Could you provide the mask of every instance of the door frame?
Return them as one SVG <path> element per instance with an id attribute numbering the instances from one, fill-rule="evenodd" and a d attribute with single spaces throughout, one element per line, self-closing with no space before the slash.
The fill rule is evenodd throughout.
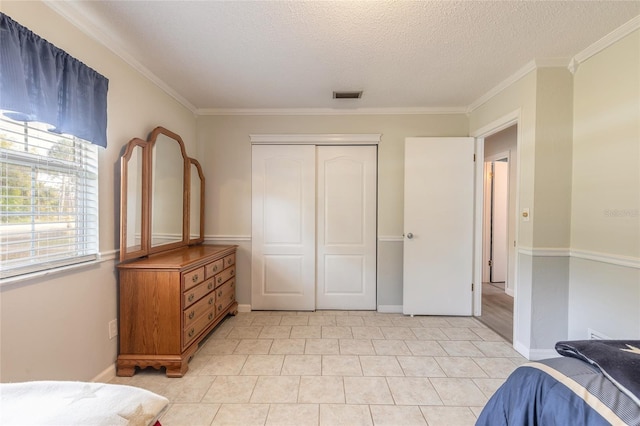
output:
<path id="1" fill-rule="evenodd" d="M 519 203 L 520 203 L 519 188 L 521 169 L 521 133 L 522 129 L 521 123 L 521 108 L 503 116 L 471 133 L 472 137 L 476 138 L 476 154 L 478 161 L 476 161 L 476 186 L 475 190 L 476 198 L 475 208 L 474 265 L 473 280 L 475 284 L 473 298 L 474 302 L 473 315 L 480 316 L 482 309 L 483 242 L 484 190 L 484 139 L 500 131 L 517 124 L 516 148 L 516 158 L 515 207 L 516 213 L 520 211 Z M 515 253 L 513 290 L 514 302 L 513 342 L 518 341 L 520 326 L 518 322 L 518 259 L 519 221 L 516 217 L 515 226 L 515 233 L 516 249 Z"/>

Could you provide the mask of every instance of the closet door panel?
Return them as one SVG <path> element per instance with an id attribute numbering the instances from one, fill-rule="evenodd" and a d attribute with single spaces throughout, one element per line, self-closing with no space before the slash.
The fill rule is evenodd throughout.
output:
<path id="1" fill-rule="evenodd" d="M 315 258 L 315 146 L 255 145 L 252 148 L 252 309 L 309 310 L 314 310 Z"/>
<path id="2" fill-rule="evenodd" d="M 317 236 L 317 280 L 316 305 L 318 309 L 376 309 L 376 184 L 377 150 L 375 146 L 319 146 L 317 150 L 318 202 L 317 219 L 318 223 Z"/>

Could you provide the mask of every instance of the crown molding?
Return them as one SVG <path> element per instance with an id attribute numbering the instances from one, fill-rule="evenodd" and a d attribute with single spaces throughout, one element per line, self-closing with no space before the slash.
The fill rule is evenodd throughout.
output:
<path id="1" fill-rule="evenodd" d="M 563 68 L 568 66 L 570 59 L 568 58 L 539 58 L 529 62 L 513 74 L 504 80 L 468 106 L 466 113 L 469 114 L 482 105 L 505 90 L 507 88 L 524 77 L 531 72 L 541 68 Z"/>
<path id="2" fill-rule="evenodd" d="M 307 116 L 318 115 L 332 115 L 336 116 L 349 115 L 432 115 L 455 114 L 466 114 L 467 107 L 451 107 L 433 108 L 425 107 L 423 108 L 336 108 L 269 108 L 255 109 L 233 108 L 215 108 L 199 109 L 195 112 L 200 116 L 232 115 L 249 116 L 278 116 L 303 115 Z"/>
<path id="3" fill-rule="evenodd" d="M 469 114 L 481 106 L 513 84 L 521 79 L 529 73 L 536 69 L 536 61 L 532 60 L 525 65 L 513 74 L 491 89 L 475 101 L 469 105 L 466 112 Z"/>
<path id="4" fill-rule="evenodd" d="M 67 20 L 81 31 L 111 51 L 162 90 L 186 108 L 195 115 L 197 110 L 195 106 L 174 90 L 131 55 L 107 32 L 103 31 L 97 23 L 84 11 L 75 2 L 43 0 L 44 4 Z"/>
<path id="5" fill-rule="evenodd" d="M 572 74 L 575 74 L 580 64 L 595 55 L 604 50 L 636 30 L 640 29 L 640 14 L 605 36 L 574 56 L 568 66 L 568 68 Z"/>

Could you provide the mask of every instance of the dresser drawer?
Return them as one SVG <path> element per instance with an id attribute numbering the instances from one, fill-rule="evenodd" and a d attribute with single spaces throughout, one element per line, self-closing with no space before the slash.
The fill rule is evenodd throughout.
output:
<path id="1" fill-rule="evenodd" d="M 215 276 L 215 286 L 217 287 L 219 286 L 231 278 L 235 276 L 235 265 L 224 270 L 220 273 Z"/>
<path id="2" fill-rule="evenodd" d="M 183 293 L 183 305 L 184 309 L 185 309 L 213 290 L 214 288 L 214 282 L 212 278 L 188 290 Z"/>
<path id="3" fill-rule="evenodd" d="M 184 328 L 183 333 L 183 347 L 187 347 L 195 338 L 199 336 L 202 331 L 212 322 L 215 317 L 215 312 L 214 308 L 207 311 L 201 316 L 195 319 L 189 326 Z"/>
<path id="4" fill-rule="evenodd" d="M 196 320 L 207 311 L 214 307 L 215 307 L 215 292 L 213 292 L 201 299 L 183 312 L 183 320 L 184 328 L 186 328 L 192 324 Z"/>
<path id="5" fill-rule="evenodd" d="M 184 291 L 197 285 L 205 280 L 205 269 L 206 268 L 202 267 L 183 274 L 183 279 Z"/>
<path id="6" fill-rule="evenodd" d="M 205 275 L 207 279 L 211 278 L 213 276 L 224 269 L 224 259 L 220 259 L 216 261 L 206 265 L 205 268 Z"/>
<path id="7" fill-rule="evenodd" d="M 231 254 L 223 258 L 224 266 L 222 267 L 226 268 L 231 267 L 229 266 L 235 265 L 235 254 Z"/>
<path id="8" fill-rule="evenodd" d="M 216 316 L 218 315 L 225 309 L 235 301 L 235 279 L 231 279 L 216 289 Z"/>

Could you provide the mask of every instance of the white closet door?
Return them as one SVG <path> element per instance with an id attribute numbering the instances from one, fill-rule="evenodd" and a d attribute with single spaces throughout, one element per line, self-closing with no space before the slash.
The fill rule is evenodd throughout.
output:
<path id="1" fill-rule="evenodd" d="M 376 183 L 377 152 L 375 146 L 318 146 L 317 151 L 317 283 L 317 309 L 376 309 Z"/>
<path id="2" fill-rule="evenodd" d="M 252 151 L 252 309 L 261 310 L 315 310 L 315 213 L 316 209 L 315 172 L 315 146 L 309 145 L 288 146 L 284 145 L 253 145 Z"/>

